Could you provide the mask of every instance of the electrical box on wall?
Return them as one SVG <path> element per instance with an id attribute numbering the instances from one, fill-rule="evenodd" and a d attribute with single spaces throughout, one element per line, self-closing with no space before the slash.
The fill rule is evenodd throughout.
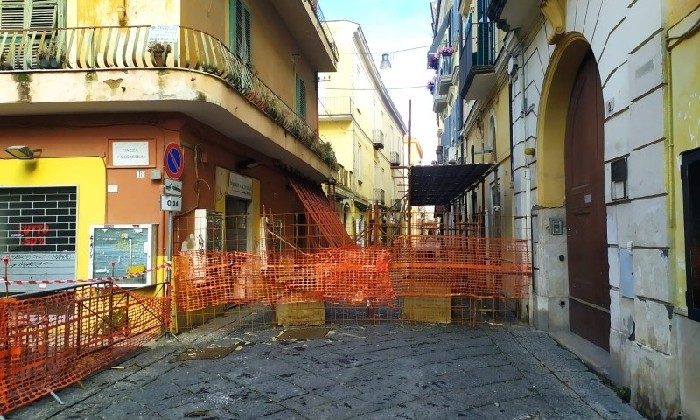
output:
<path id="1" fill-rule="evenodd" d="M 150 271 L 153 267 L 153 259 L 156 242 L 157 225 L 151 224 L 137 224 L 135 225 L 91 225 L 90 230 L 90 240 L 89 269 L 90 277 L 95 279 L 108 277 L 117 278 L 117 285 L 124 287 L 136 287 L 154 284 L 155 275 Z"/>
<path id="2" fill-rule="evenodd" d="M 561 218 L 550 218 L 549 221 L 549 226 L 550 234 L 555 235 L 563 235 L 564 231 L 564 220 Z"/>

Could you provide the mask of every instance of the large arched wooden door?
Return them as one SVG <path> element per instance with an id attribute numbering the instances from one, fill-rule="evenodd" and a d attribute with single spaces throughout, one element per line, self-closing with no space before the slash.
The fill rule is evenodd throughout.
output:
<path id="1" fill-rule="evenodd" d="M 581 64 L 572 90 L 567 122 L 565 145 L 565 177 L 569 283 L 570 289 L 570 323 L 571 331 L 602 348 L 609 350 L 610 315 L 610 303 L 606 229 L 606 212 L 604 192 L 604 113 L 602 91 L 597 64 L 593 55 L 590 51 Z"/>

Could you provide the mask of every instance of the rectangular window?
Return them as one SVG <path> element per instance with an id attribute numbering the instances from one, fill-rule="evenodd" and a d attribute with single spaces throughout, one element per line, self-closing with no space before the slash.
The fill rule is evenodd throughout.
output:
<path id="1" fill-rule="evenodd" d="M 681 176 L 683 185 L 683 201 L 686 259 L 686 272 L 687 284 L 686 299 L 690 318 L 700 322 L 700 149 L 695 149 L 682 154 Z"/>
<path id="2" fill-rule="evenodd" d="M 303 79 L 298 75 L 296 77 L 296 112 L 302 119 L 306 119 L 306 92 L 305 83 Z"/>
<path id="3" fill-rule="evenodd" d="M 250 10 L 241 0 L 230 0 L 229 5 L 229 36 L 230 50 L 245 63 L 251 63 L 251 35 L 252 31 L 251 26 L 252 22 Z"/>
<path id="4" fill-rule="evenodd" d="M 6 31 L 12 31 L 9 35 L 14 42 L 8 42 L 3 45 L 3 51 L 0 52 L 3 56 L 5 66 L 10 66 L 14 68 L 30 68 L 41 47 L 45 51 L 55 50 L 57 40 L 53 31 L 23 32 L 24 29 L 32 29 L 43 30 L 61 27 L 65 27 L 65 0 L 0 0 L 0 28 Z M 42 41 L 42 46 L 38 45 Z"/>

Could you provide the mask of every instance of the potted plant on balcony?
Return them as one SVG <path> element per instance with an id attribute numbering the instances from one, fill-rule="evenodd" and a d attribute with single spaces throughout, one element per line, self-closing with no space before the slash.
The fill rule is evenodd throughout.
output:
<path id="1" fill-rule="evenodd" d="M 444 46 L 439 49 L 438 52 L 439 55 L 447 57 L 451 56 L 454 52 L 454 48 L 450 46 Z"/>
<path id="2" fill-rule="evenodd" d="M 8 60 L 6 58 L 4 53 L 0 53 L 0 70 L 12 70 L 12 67 Z"/>
<path id="3" fill-rule="evenodd" d="M 173 50 L 171 44 L 158 41 L 153 41 L 148 43 L 148 52 L 151 53 L 152 61 L 153 64 L 158 67 L 164 67 L 167 59 L 167 55 Z"/>
<path id="4" fill-rule="evenodd" d="M 431 94 L 435 93 L 434 92 L 435 87 L 436 83 L 436 78 L 434 77 L 428 82 L 427 87 Z"/>
<path id="5" fill-rule="evenodd" d="M 45 69 L 56 69 L 61 68 L 65 59 L 65 53 L 58 54 L 57 47 L 55 44 L 53 44 L 47 47 L 40 47 L 37 51 L 37 61 L 40 68 Z"/>
<path id="6" fill-rule="evenodd" d="M 428 60 L 428 66 L 429 68 L 437 70 L 438 68 L 439 59 L 439 55 L 437 54 L 430 54 Z"/>

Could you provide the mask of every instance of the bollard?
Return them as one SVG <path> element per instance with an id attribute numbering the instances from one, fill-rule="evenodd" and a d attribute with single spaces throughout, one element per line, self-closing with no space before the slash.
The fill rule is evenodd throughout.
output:
<path id="1" fill-rule="evenodd" d="M 7 274 L 8 270 L 9 258 L 9 256 L 3 256 L 4 270 L 4 278 L 6 293 L 6 297 L 9 297 L 9 282 Z"/>

